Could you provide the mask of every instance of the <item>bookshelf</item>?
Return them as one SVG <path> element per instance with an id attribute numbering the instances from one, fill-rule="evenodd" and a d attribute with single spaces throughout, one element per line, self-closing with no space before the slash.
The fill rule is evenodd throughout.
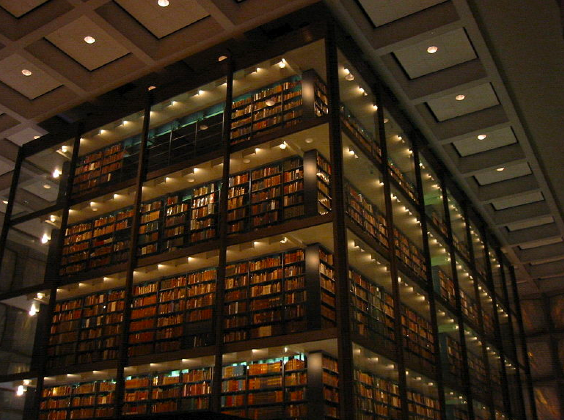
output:
<path id="1" fill-rule="evenodd" d="M 250 174 L 248 171 L 240 174 L 231 176 L 229 179 L 227 224 L 228 224 L 227 230 L 229 234 L 242 232 L 248 230 L 249 217 L 250 213 L 249 208 Z"/>
<path id="2" fill-rule="evenodd" d="M 138 249 L 138 256 L 144 256 L 154 254 L 160 252 L 159 241 L 163 224 L 162 220 L 163 216 L 163 200 L 159 199 L 148 203 L 143 203 L 140 210 L 141 214 L 139 230 Z"/>
<path id="3" fill-rule="evenodd" d="M 475 355 L 472 351 L 468 351 L 467 356 L 471 382 L 474 392 L 483 393 L 487 386 L 487 377 L 485 365 L 483 359 L 479 355 Z"/>
<path id="4" fill-rule="evenodd" d="M 69 365 L 93 363 L 98 361 L 116 359 L 121 328 L 124 294 L 123 290 L 113 290 L 61 302 L 56 304 L 53 315 L 47 353 L 49 367 L 61 367 Z"/>
<path id="5" fill-rule="evenodd" d="M 317 252 L 319 259 L 319 282 L 321 290 L 320 297 L 320 304 L 322 327 L 336 326 L 336 292 L 334 262 L 333 255 L 321 246 L 317 246 L 317 251 L 314 245 L 313 252 Z"/>
<path id="6" fill-rule="evenodd" d="M 351 184 L 347 182 L 345 185 L 346 209 L 347 215 L 368 234 L 384 247 L 388 248 L 387 228 L 385 217 L 382 212 Z"/>
<path id="7" fill-rule="evenodd" d="M 315 152 L 316 163 L 317 189 L 317 213 L 322 215 L 330 212 L 332 207 L 331 192 L 331 180 L 332 172 L 330 163 L 319 153 Z"/>
<path id="8" fill-rule="evenodd" d="M 469 321 L 473 323 L 473 325 L 479 325 L 479 320 L 478 307 L 475 301 L 471 298 L 469 294 L 464 291 L 465 290 L 460 289 L 460 296 L 462 313 L 465 318 Z"/>
<path id="9" fill-rule="evenodd" d="M 404 348 L 408 352 L 416 357 L 426 366 L 432 369 L 434 365 L 434 361 L 435 343 L 430 322 L 422 316 L 403 304 L 400 311 L 402 312 L 401 319 Z"/>
<path id="10" fill-rule="evenodd" d="M 290 333 L 307 329 L 306 316 L 305 252 L 302 248 L 297 250 L 261 257 L 257 259 L 230 264 L 226 269 L 225 295 L 224 342 L 230 342 Z"/>
<path id="11" fill-rule="evenodd" d="M 113 416 L 114 410 L 113 406 L 114 400 L 115 382 L 111 380 L 104 380 L 73 384 L 45 387 L 42 393 L 39 418 L 41 420 L 56 420 L 79 419 L 106 418 Z"/>
<path id="12" fill-rule="evenodd" d="M 165 200 L 163 239 L 161 248 L 163 252 L 173 250 L 183 246 L 185 235 L 188 229 L 187 222 L 189 219 L 190 195 L 184 192 L 168 196 Z"/>
<path id="13" fill-rule="evenodd" d="M 393 297 L 382 288 L 371 281 L 350 267 L 349 272 L 349 276 L 351 299 L 353 330 L 362 335 L 372 339 L 379 339 L 384 338 L 388 345 L 392 347 L 395 338 L 394 329 L 394 302 Z"/>
<path id="14" fill-rule="evenodd" d="M 427 266 L 422 251 L 402 232 L 394 226 L 395 255 L 420 278 L 426 282 L 427 278 Z"/>
<path id="15" fill-rule="evenodd" d="M 456 299 L 454 282 L 451 277 L 438 267 L 433 267 L 433 277 L 435 289 L 444 300 L 446 302 L 451 305 L 451 308 L 456 308 Z"/>
<path id="16" fill-rule="evenodd" d="M 363 126 L 360 122 L 343 103 L 340 106 L 340 114 L 341 120 L 346 132 L 352 140 L 358 144 L 371 156 L 381 163 L 382 161 L 382 153 L 379 145 L 372 134 L 367 130 Z"/>
<path id="17" fill-rule="evenodd" d="M 450 374 L 453 381 L 460 381 L 462 377 L 463 368 L 463 364 L 462 351 L 460 343 L 455 339 L 445 334 L 441 335 L 441 348 L 444 348 L 443 352 L 446 356 L 446 360 L 448 364 L 448 374 Z"/>
<path id="18" fill-rule="evenodd" d="M 133 213 L 132 209 L 126 208 L 97 218 L 69 226 L 66 230 L 62 252 L 60 275 L 72 275 L 85 271 L 120 263 L 127 260 L 130 243 L 129 236 L 129 230 Z"/>
<path id="19" fill-rule="evenodd" d="M 390 159 L 388 159 L 388 164 L 389 172 L 392 178 L 400 187 L 404 194 L 411 199 L 414 203 L 419 204 L 419 202 L 416 191 L 416 187 L 413 183 L 409 181 L 397 165 Z"/>
<path id="20" fill-rule="evenodd" d="M 196 188 L 192 192 L 192 199 L 191 203 L 189 225 L 190 227 L 189 242 L 194 243 L 216 238 L 218 233 L 217 228 L 218 207 L 219 195 L 219 182 L 211 182 Z"/>

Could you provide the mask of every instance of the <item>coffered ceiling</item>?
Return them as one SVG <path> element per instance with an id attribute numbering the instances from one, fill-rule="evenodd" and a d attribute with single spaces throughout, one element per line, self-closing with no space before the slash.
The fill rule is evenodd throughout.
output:
<path id="1" fill-rule="evenodd" d="M 509 259 L 515 263 L 521 294 L 532 297 L 564 291 L 564 254 L 562 206 L 564 199 L 563 149 L 561 144 L 564 119 L 564 46 L 557 2 L 542 0 L 497 0 L 494 8 L 488 0 L 325 0 L 329 6 L 360 45 L 369 61 L 395 93 L 407 113 L 429 140 L 431 149 L 443 160 L 459 185 L 465 190 L 500 241 Z M 168 7 L 159 7 L 156 0 L 0 0 L 0 194 L 5 197 L 17 148 L 46 132 L 39 123 L 152 72 L 157 72 L 183 58 L 228 39 L 244 37 L 248 30 L 312 3 L 317 0 L 171 0 Z M 46 192 L 28 187 L 29 196 Z"/>

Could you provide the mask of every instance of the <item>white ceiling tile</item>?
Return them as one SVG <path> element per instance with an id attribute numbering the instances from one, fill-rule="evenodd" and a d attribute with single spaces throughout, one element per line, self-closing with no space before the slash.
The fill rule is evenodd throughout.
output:
<path id="1" fill-rule="evenodd" d="M 34 99 L 60 86 L 61 83 L 39 68 L 18 54 L 13 54 L 0 61 L 0 80 L 4 83 L 25 96 L 30 99 Z M 32 72 L 31 76 L 26 76 L 21 73 L 25 69 Z"/>
<path id="2" fill-rule="evenodd" d="M 0 6 L 16 17 L 20 17 L 42 4 L 47 2 L 47 0 L 0 0 Z"/>
<path id="3" fill-rule="evenodd" d="M 380 26 L 398 19 L 402 18 L 430 7 L 445 1 L 446 0 L 404 0 L 400 1 L 394 0 L 358 0 L 375 26 Z"/>
<path id="4" fill-rule="evenodd" d="M 463 28 L 455 30 L 396 51 L 394 53 L 396 57 L 410 78 L 412 79 L 477 58 L 475 52 Z M 435 53 L 431 54 L 426 51 L 429 46 L 436 46 L 438 49 Z"/>
<path id="5" fill-rule="evenodd" d="M 530 174 L 531 170 L 527 162 L 521 163 L 503 167 L 505 170 L 499 171 L 496 169 L 491 170 L 475 175 L 476 179 L 481 186 L 486 185 Z"/>
<path id="6" fill-rule="evenodd" d="M 115 1 L 158 38 L 162 38 L 204 18 L 210 14 L 195 0 L 171 1 L 168 7 L 160 7 L 155 0 L 117 0 Z"/>
<path id="7" fill-rule="evenodd" d="M 508 224 L 507 227 L 509 231 L 514 231 L 534 227 L 552 223 L 554 222 L 554 219 L 551 215 L 542 217 L 530 220 Z"/>
<path id="8" fill-rule="evenodd" d="M 470 137 L 452 142 L 454 146 L 460 155 L 463 157 L 483 152 L 516 143 L 517 140 L 513 131 L 510 127 L 500 129 L 483 134 L 487 136 L 482 140 L 480 140 L 475 136 Z"/>
<path id="9" fill-rule="evenodd" d="M 48 40 L 64 52 L 90 71 L 94 70 L 128 54 L 130 52 L 90 19 L 85 16 L 81 17 L 49 34 L 46 38 Z M 87 35 L 94 38 L 95 42 L 91 44 L 86 43 L 84 39 Z"/>
<path id="10" fill-rule="evenodd" d="M 14 134 L 7 137 L 9 140 L 18 145 L 21 146 L 26 143 L 33 140 L 37 136 L 41 136 L 47 133 L 43 132 L 40 132 L 32 128 L 26 128 L 20 131 L 19 131 Z"/>
<path id="11" fill-rule="evenodd" d="M 58 184 L 49 181 L 45 179 L 37 179 L 37 181 L 30 184 L 24 185 L 23 189 L 49 202 L 55 202 L 57 198 L 59 190 Z"/>
<path id="12" fill-rule="evenodd" d="M 430 100 L 427 103 L 439 122 L 474 112 L 497 105 L 499 101 L 490 83 L 463 90 L 438 98 Z M 456 100 L 457 95 L 465 95 L 465 100 Z"/>
<path id="13" fill-rule="evenodd" d="M 507 208 L 528 204 L 535 202 L 543 201 L 544 197 L 540 191 L 535 191 L 529 193 L 520 195 L 516 197 L 512 197 L 508 198 L 493 200 L 491 203 L 495 210 L 503 210 Z"/>

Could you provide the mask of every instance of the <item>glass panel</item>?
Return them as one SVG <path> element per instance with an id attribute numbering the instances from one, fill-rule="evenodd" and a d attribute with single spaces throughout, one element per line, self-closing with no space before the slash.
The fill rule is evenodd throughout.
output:
<path id="1" fill-rule="evenodd" d="M 448 197 L 448 206 L 449 210 L 454 243 L 456 249 L 468 262 L 470 259 L 469 248 L 467 238 L 467 222 L 462 212 L 462 209 L 457 200 L 449 192 Z"/>
<path id="2" fill-rule="evenodd" d="M 470 381 L 473 397 L 481 401 L 487 401 L 489 398 L 488 381 L 486 371 L 486 363 L 484 359 L 483 344 L 475 330 L 466 324 L 464 327 L 465 339 L 467 350 L 467 355 L 470 377 Z"/>
<path id="3" fill-rule="evenodd" d="M 419 202 L 416 190 L 415 166 L 413 156 L 411 140 L 407 138 L 403 128 L 399 124 L 392 116 L 388 110 L 384 110 L 384 127 L 386 138 L 388 153 L 388 165 L 394 187 L 398 188 L 402 195 L 407 197 L 415 203 Z"/>
<path id="4" fill-rule="evenodd" d="M 43 283 L 49 266 L 52 270 L 56 263 L 55 252 L 56 245 L 60 230 L 61 211 L 40 216 L 9 227 L 0 276 L 0 290 L 5 292 Z"/>
<path id="5" fill-rule="evenodd" d="M 544 315 L 544 311 L 542 301 L 539 299 L 528 299 L 520 301 L 521 307 L 525 333 L 528 335 L 533 333 L 542 331 L 546 329 L 546 324 Z"/>
<path id="6" fill-rule="evenodd" d="M 19 297 L 0 302 L 0 352 L 3 362 L 0 368 L 0 375 L 6 375 L 26 372 L 31 369 L 31 360 L 34 353 L 35 338 L 38 315 L 43 307 L 40 302 L 34 300 L 29 302 L 26 297 Z"/>
<path id="7" fill-rule="evenodd" d="M 483 328 L 485 333 L 487 337 L 491 340 L 495 337 L 494 314 L 493 300 L 491 294 L 485 286 L 481 279 L 478 283 L 478 289 L 480 301 L 482 309 Z"/>
<path id="8" fill-rule="evenodd" d="M 553 370 L 552 363 L 552 359 L 549 342 L 536 342 L 528 341 L 529 360 L 531 369 L 531 374 L 533 378 L 537 378 L 552 375 Z"/>
<path id="9" fill-rule="evenodd" d="M 32 388 L 28 388 L 27 384 L 31 385 L 34 381 L 28 378 L 28 380 L 23 381 L 0 383 L 0 417 L 4 420 L 24 420 L 29 418 L 29 409 L 33 401 L 34 393 Z"/>
<path id="10" fill-rule="evenodd" d="M 447 386 L 445 388 L 446 412 L 448 420 L 465 420 L 469 419 L 468 409 L 467 404 L 467 396 L 464 394 L 456 390 L 456 388 L 451 388 Z"/>
<path id="11" fill-rule="evenodd" d="M 477 271 L 486 279 L 486 254 L 485 250 L 484 239 L 474 223 L 470 221 L 470 231 L 472 242 L 476 267 Z"/>
<path id="12" fill-rule="evenodd" d="M 43 210 L 57 204 L 64 194 L 67 179 L 73 150 L 74 139 L 72 139 L 25 158 L 22 164 L 18 181 L 12 215 L 12 219 L 28 214 Z"/>
<path id="13" fill-rule="evenodd" d="M 553 385 L 539 386 L 535 386 L 534 391 L 537 410 L 537 414 L 540 419 L 555 420 L 561 419 L 561 414 L 558 390 L 557 385 Z"/>
<path id="14" fill-rule="evenodd" d="M 442 189 L 437 175 L 431 168 L 425 159 L 421 155 L 421 173 L 423 189 L 425 212 L 427 216 L 429 224 L 434 226 L 435 230 L 440 232 L 445 238 L 448 237 L 448 229 L 447 227 L 443 200 L 444 200 Z"/>
<path id="15" fill-rule="evenodd" d="M 560 295 L 551 298 L 550 303 L 551 306 L 550 311 L 553 324 L 555 329 L 564 329 L 564 295 Z"/>

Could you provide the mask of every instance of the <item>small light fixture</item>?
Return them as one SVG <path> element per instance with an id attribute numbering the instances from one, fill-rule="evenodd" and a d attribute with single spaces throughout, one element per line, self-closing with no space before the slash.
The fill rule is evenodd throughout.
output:
<path id="1" fill-rule="evenodd" d="M 375 104 L 373 104 L 372 107 L 374 111 L 377 111 L 378 110 L 378 106 Z"/>
<path id="2" fill-rule="evenodd" d="M 505 167 L 500 167 L 496 169 L 496 171 L 501 172 L 505 170 Z"/>
<path id="3" fill-rule="evenodd" d="M 41 138 L 39 137 L 41 136 L 37 135 L 32 138 L 35 140 Z"/>
<path id="4" fill-rule="evenodd" d="M 84 36 L 84 41 L 88 44 L 92 44 L 96 42 L 96 39 L 93 37 L 89 35 L 85 37 Z"/>
<path id="5" fill-rule="evenodd" d="M 282 143 L 281 143 L 279 147 L 283 150 L 287 148 L 287 144 L 284 142 Z"/>
<path id="6" fill-rule="evenodd" d="M 32 75 L 32 72 L 30 70 L 26 69 L 22 69 L 21 73 L 25 76 L 28 77 Z"/>
<path id="7" fill-rule="evenodd" d="M 204 92 L 204 91 L 200 89 L 196 94 L 196 96 L 199 96 L 203 94 Z"/>
<path id="8" fill-rule="evenodd" d="M 280 240 L 280 243 L 287 243 L 288 240 L 287 237 L 282 237 L 284 238 Z"/>
<path id="9" fill-rule="evenodd" d="M 363 95 L 365 92 L 364 88 L 361 86 L 359 86 L 358 89 Z"/>
<path id="10" fill-rule="evenodd" d="M 34 316 L 36 315 L 38 311 L 35 305 L 36 304 L 32 304 L 30 309 L 29 312 L 29 316 Z"/>
<path id="11" fill-rule="evenodd" d="M 477 139 L 479 140 L 483 140 L 488 136 L 484 134 L 481 134 L 477 136 Z"/>
<path id="12" fill-rule="evenodd" d="M 156 86 L 152 85 L 148 87 L 149 92 L 150 91 L 156 89 Z"/>
<path id="13" fill-rule="evenodd" d="M 244 160 L 243 158 L 243 163 L 247 164 L 251 162 L 249 158 L 245 158 Z"/>
<path id="14" fill-rule="evenodd" d="M 169 6 L 170 3 L 169 0 L 158 0 L 158 2 L 157 2 L 160 7 L 165 7 Z"/>
<path id="15" fill-rule="evenodd" d="M 430 54 L 433 54 L 437 52 L 438 51 L 438 47 L 436 46 L 430 46 L 427 48 L 427 52 Z"/>
<path id="16" fill-rule="evenodd" d="M 383 120 L 385 124 L 389 122 L 389 119 L 388 118 L 384 118 L 384 120 Z"/>
<path id="17" fill-rule="evenodd" d="M 47 234 L 43 234 L 43 236 L 41 238 L 41 243 L 44 244 L 48 243 L 50 239 L 48 235 Z"/>
<path id="18" fill-rule="evenodd" d="M 278 64 L 279 68 L 283 69 L 284 68 L 285 68 L 287 63 L 285 59 L 283 57 L 280 62 Z"/>
<path id="19" fill-rule="evenodd" d="M 68 150 L 68 146 L 64 145 L 61 147 L 61 152 L 66 153 Z"/>
<path id="20" fill-rule="evenodd" d="M 456 96 L 455 98 L 457 101 L 461 101 L 465 99 L 465 95 L 461 94 L 457 95 Z"/>
<path id="21" fill-rule="evenodd" d="M 228 57 L 226 55 L 222 55 L 218 57 L 218 61 L 220 62 L 226 60 Z"/>
<path id="22" fill-rule="evenodd" d="M 47 184 L 43 184 L 43 188 L 46 189 L 51 189 L 51 185 Z"/>
<path id="23" fill-rule="evenodd" d="M 311 144 L 314 140 L 313 138 L 306 138 L 305 141 L 307 144 Z"/>
<path id="24" fill-rule="evenodd" d="M 19 385 L 17 388 L 16 393 L 17 396 L 23 396 L 25 392 L 25 387 L 23 385 Z"/>
<path id="25" fill-rule="evenodd" d="M 268 107 L 272 107 L 273 106 L 277 103 L 276 102 L 273 98 L 270 98 L 266 100 L 265 103 Z"/>
<path id="26" fill-rule="evenodd" d="M 199 127 L 200 130 L 203 131 L 207 130 L 210 127 L 205 124 L 200 124 Z"/>
<path id="27" fill-rule="evenodd" d="M 3 204 L 8 204 L 8 200 L 3 200 L 3 202 L 2 200 Z"/>

